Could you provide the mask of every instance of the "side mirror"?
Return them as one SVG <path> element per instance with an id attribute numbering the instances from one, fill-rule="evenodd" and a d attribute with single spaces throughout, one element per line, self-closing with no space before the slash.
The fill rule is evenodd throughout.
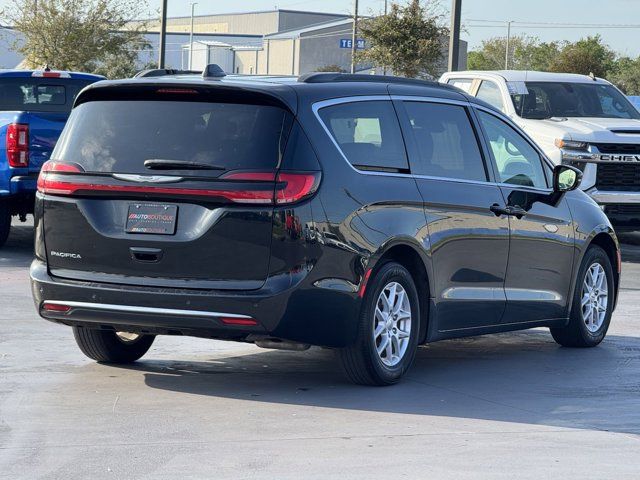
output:
<path id="1" fill-rule="evenodd" d="M 578 168 L 567 165 L 555 165 L 553 172 L 553 190 L 558 193 L 567 192 L 575 189 L 579 186 L 582 179 L 582 173 Z"/>

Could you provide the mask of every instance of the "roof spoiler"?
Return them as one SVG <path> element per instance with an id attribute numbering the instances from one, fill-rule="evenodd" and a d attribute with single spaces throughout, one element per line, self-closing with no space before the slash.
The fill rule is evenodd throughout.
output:
<path id="1" fill-rule="evenodd" d="M 148 70 L 143 70 L 135 74 L 133 78 L 142 78 L 157 77 L 179 75 L 197 74 L 201 72 L 191 70 L 169 69 L 146 69 Z"/>
<path id="2" fill-rule="evenodd" d="M 201 74 L 203 79 L 212 78 L 221 78 L 226 76 L 226 74 L 222 68 L 217 64 L 208 64 L 202 72 L 194 70 L 168 69 L 149 69 L 138 72 L 133 78 L 144 78 L 157 77 L 181 75 L 196 75 Z"/>

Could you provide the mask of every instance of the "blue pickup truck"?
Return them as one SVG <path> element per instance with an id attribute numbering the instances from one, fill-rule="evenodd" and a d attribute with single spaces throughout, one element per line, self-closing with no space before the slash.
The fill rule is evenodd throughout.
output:
<path id="1" fill-rule="evenodd" d="M 36 188 L 37 177 L 43 163 L 48 160 L 69 115 L 75 98 L 81 89 L 90 84 L 105 78 L 91 74 L 55 71 L 47 69 L 38 71 L 20 70 L 0 70 L 0 249 L 4 244 L 9 234 L 12 216 L 17 215 L 23 222 L 28 214 L 32 214 Z"/>

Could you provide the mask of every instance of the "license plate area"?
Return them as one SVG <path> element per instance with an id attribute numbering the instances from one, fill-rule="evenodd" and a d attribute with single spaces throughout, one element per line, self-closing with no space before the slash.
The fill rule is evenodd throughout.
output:
<path id="1" fill-rule="evenodd" d="M 125 232 L 128 233 L 170 235 L 175 235 L 176 227 L 178 209 L 177 205 L 156 204 L 142 203 L 129 204 Z"/>

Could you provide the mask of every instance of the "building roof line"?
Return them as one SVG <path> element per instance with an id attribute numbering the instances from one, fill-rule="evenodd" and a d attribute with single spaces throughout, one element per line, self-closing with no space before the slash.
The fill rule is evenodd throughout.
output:
<path id="1" fill-rule="evenodd" d="M 288 38 L 300 36 L 301 34 L 333 27 L 351 23 L 354 21 L 349 16 L 341 19 L 309 25 L 307 26 L 283 31 L 265 35 L 265 39 L 282 38 Z"/>
<path id="2" fill-rule="evenodd" d="M 260 10 L 244 12 L 215 13 L 198 15 L 194 15 L 194 19 L 205 17 L 213 17 L 228 16 L 257 14 L 280 13 L 298 13 L 313 15 L 322 15 L 338 17 L 348 17 L 348 15 L 344 14 L 328 12 L 308 11 L 303 10 L 281 9 L 273 9 L 271 10 Z M 168 17 L 168 20 L 175 19 L 190 19 L 191 15 L 185 15 L 183 16 L 174 16 Z M 131 20 L 132 22 L 149 21 L 156 21 L 160 19 L 152 17 L 151 18 Z"/>

